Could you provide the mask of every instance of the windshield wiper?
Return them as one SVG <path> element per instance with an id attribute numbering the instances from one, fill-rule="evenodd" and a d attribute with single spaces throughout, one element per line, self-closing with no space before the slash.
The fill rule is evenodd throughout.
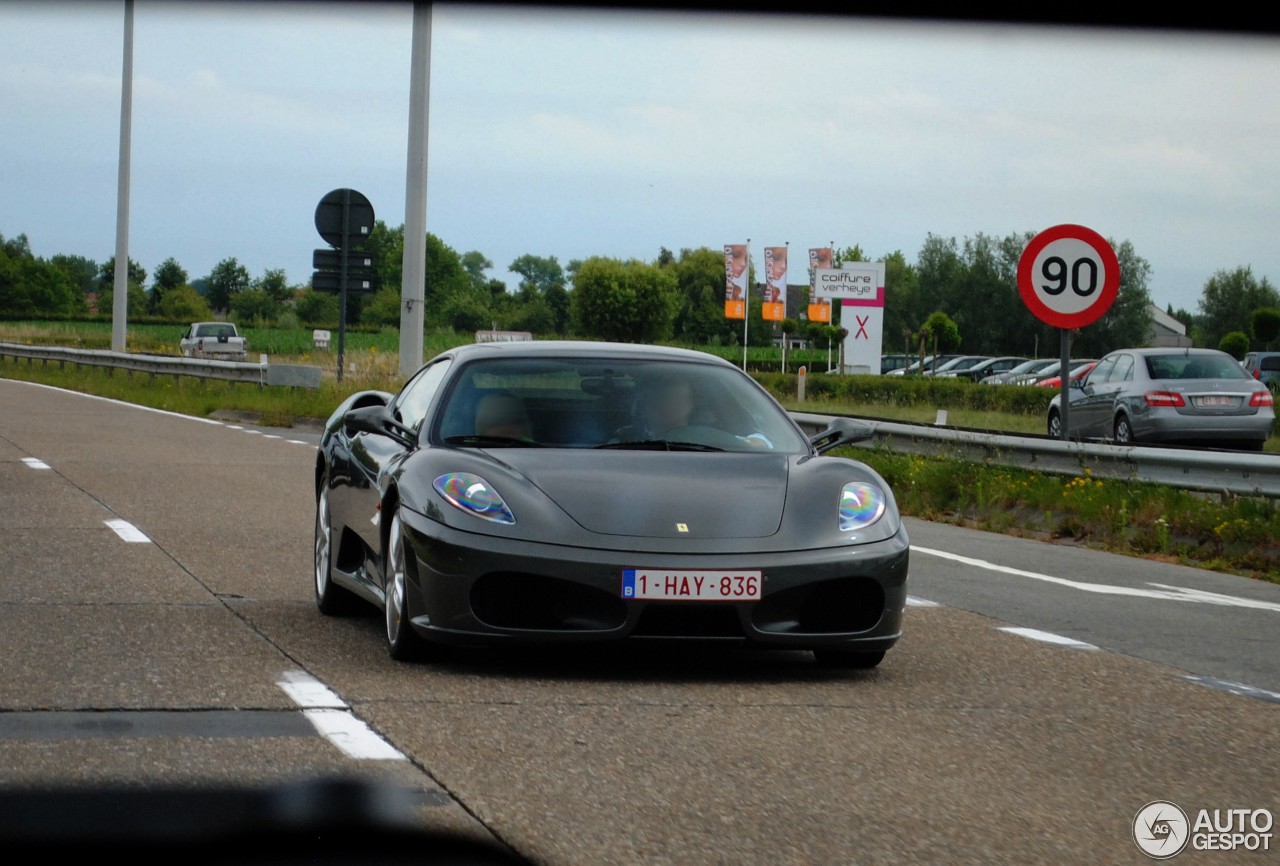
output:
<path id="1" fill-rule="evenodd" d="M 638 440 L 604 443 L 593 447 L 599 449 L 632 450 L 690 451 L 721 452 L 724 448 L 697 443 L 659 439 Z"/>
<path id="2" fill-rule="evenodd" d="M 512 437 L 479 435 L 473 434 L 469 435 L 457 435 L 444 438 L 445 444 L 477 447 L 545 447 L 540 443 L 530 440 Z"/>

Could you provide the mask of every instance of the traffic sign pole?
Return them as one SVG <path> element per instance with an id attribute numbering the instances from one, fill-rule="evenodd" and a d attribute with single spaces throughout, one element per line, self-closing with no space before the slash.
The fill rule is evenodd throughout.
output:
<path id="1" fill-rule="evenodd" d="M 313 276 L 313 290 L 331 291 L 336 288 L 339 295 L 338 352 L 337 380 L 341 382 L 344 376 L 347 302 L 353 270 L 358 271 L 361 277 L 372 280 L 372 260 L 366 257 L 360 265 L 352 266 L 350 259 L 353 248 L 362 245 L 374 228 L 374 211 L 367 198 L 355 190 L 344 188 L 327 193 L 316 207 L 315 225 L 322 238 L 336 249 L 337 282 L 333 286 L 335 257 L 330 251 L 317 250 L 313 257 L 313 264 L 317 269 Z"/>
<path id="2" fill-rule="evenodd" d="M 340 254 L 339 326 L 337 360 L 337 380 L 340 384 L 344 378 L 345 336 L 347 311 L 348 249 L 349 244 L 344 242 L 341 247 Z M 350 206 L 351 202 L 350 189 L 344 189 L 342 194 L 343 198 L 342 217 L 342 235 L 344 240 L 350 236 Z"/>
<path id="3" fill-rule="evenodd" d="M 1069 329 L 1059 327 L 1060 343 L 1060 399 L 1061 439 L 1066 441 L 1068 437 L 1070 409 L 1069 391 L 1070 387 L 1069 372 L 1069 367 L 1071 340 L 1071 333 Z"/>

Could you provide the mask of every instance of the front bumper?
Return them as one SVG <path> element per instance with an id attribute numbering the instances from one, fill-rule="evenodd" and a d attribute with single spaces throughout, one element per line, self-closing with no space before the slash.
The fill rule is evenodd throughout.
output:
<path id="1" fill-rule="evenodd" d="M 910 550 L 905 528 L 889 539 L 861 545 L 758 554 L 656 554 L 582 548 L 504 539 L 459 531 L 405 509 L 401 516 L 411 551 L 409 615 L 415 629 L 430 640 L 459 645 L 487 645 L 518 642 L 561 643 L 645 637 L 738 639 L 781 648 L 827 647 L 872 652 L 886 650 L 900 637 Z M 622 598 L 622 570 L 637 567 L 661 569 L 748 569 L 762 571 L 762 599 L 750 602 L 672 602 Z"/>

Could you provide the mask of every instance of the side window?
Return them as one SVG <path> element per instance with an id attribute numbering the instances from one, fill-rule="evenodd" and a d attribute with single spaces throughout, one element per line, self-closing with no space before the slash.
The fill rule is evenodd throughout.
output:
<path id="1" fill-rule="evenodd" d="M 1134 362 L 1134 358 L 1130 355 L 1121 355 L 1107 381 L 1112 382 L 1124 382 L 1133 380 Z"/>
<path id="2" fill-rule="evenodd" d="M 1103 359 L 1096 368 L 1087 375 L 1086 384 L 1093 385 L 1106 382 L 1112 370 L 1116 364 L 1119 356 L 1112 356 Z"/>
<path id="3" fill-rule="evenodd" d="M 400 422 L 416 431 L 420 429 L 430 404 L 452 363 L 451 359 L 443 359 L 425 368 L 402 389 L 394 404 L 394 414 Z"/>

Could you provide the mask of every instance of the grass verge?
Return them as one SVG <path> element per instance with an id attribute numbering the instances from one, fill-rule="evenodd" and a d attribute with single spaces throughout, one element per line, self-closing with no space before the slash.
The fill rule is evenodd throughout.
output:
<path id="1" fill-rule="evenodd" d="M 940 457 L 906 454 L 880 449 L 845 447 L 834 453 L 865 462 L 877 470 L 889 484 L 904 515 L 1022 537 L 1082 545 L 1110 552 L 1135 555 L 1280 582 L 1280 503 L 1270 499 L 1229 494 L 1202 494 L 1175 487 L 1094 477 L 1089 473 L 1072 478 L 1009 467 L 993 466 Z"/>

